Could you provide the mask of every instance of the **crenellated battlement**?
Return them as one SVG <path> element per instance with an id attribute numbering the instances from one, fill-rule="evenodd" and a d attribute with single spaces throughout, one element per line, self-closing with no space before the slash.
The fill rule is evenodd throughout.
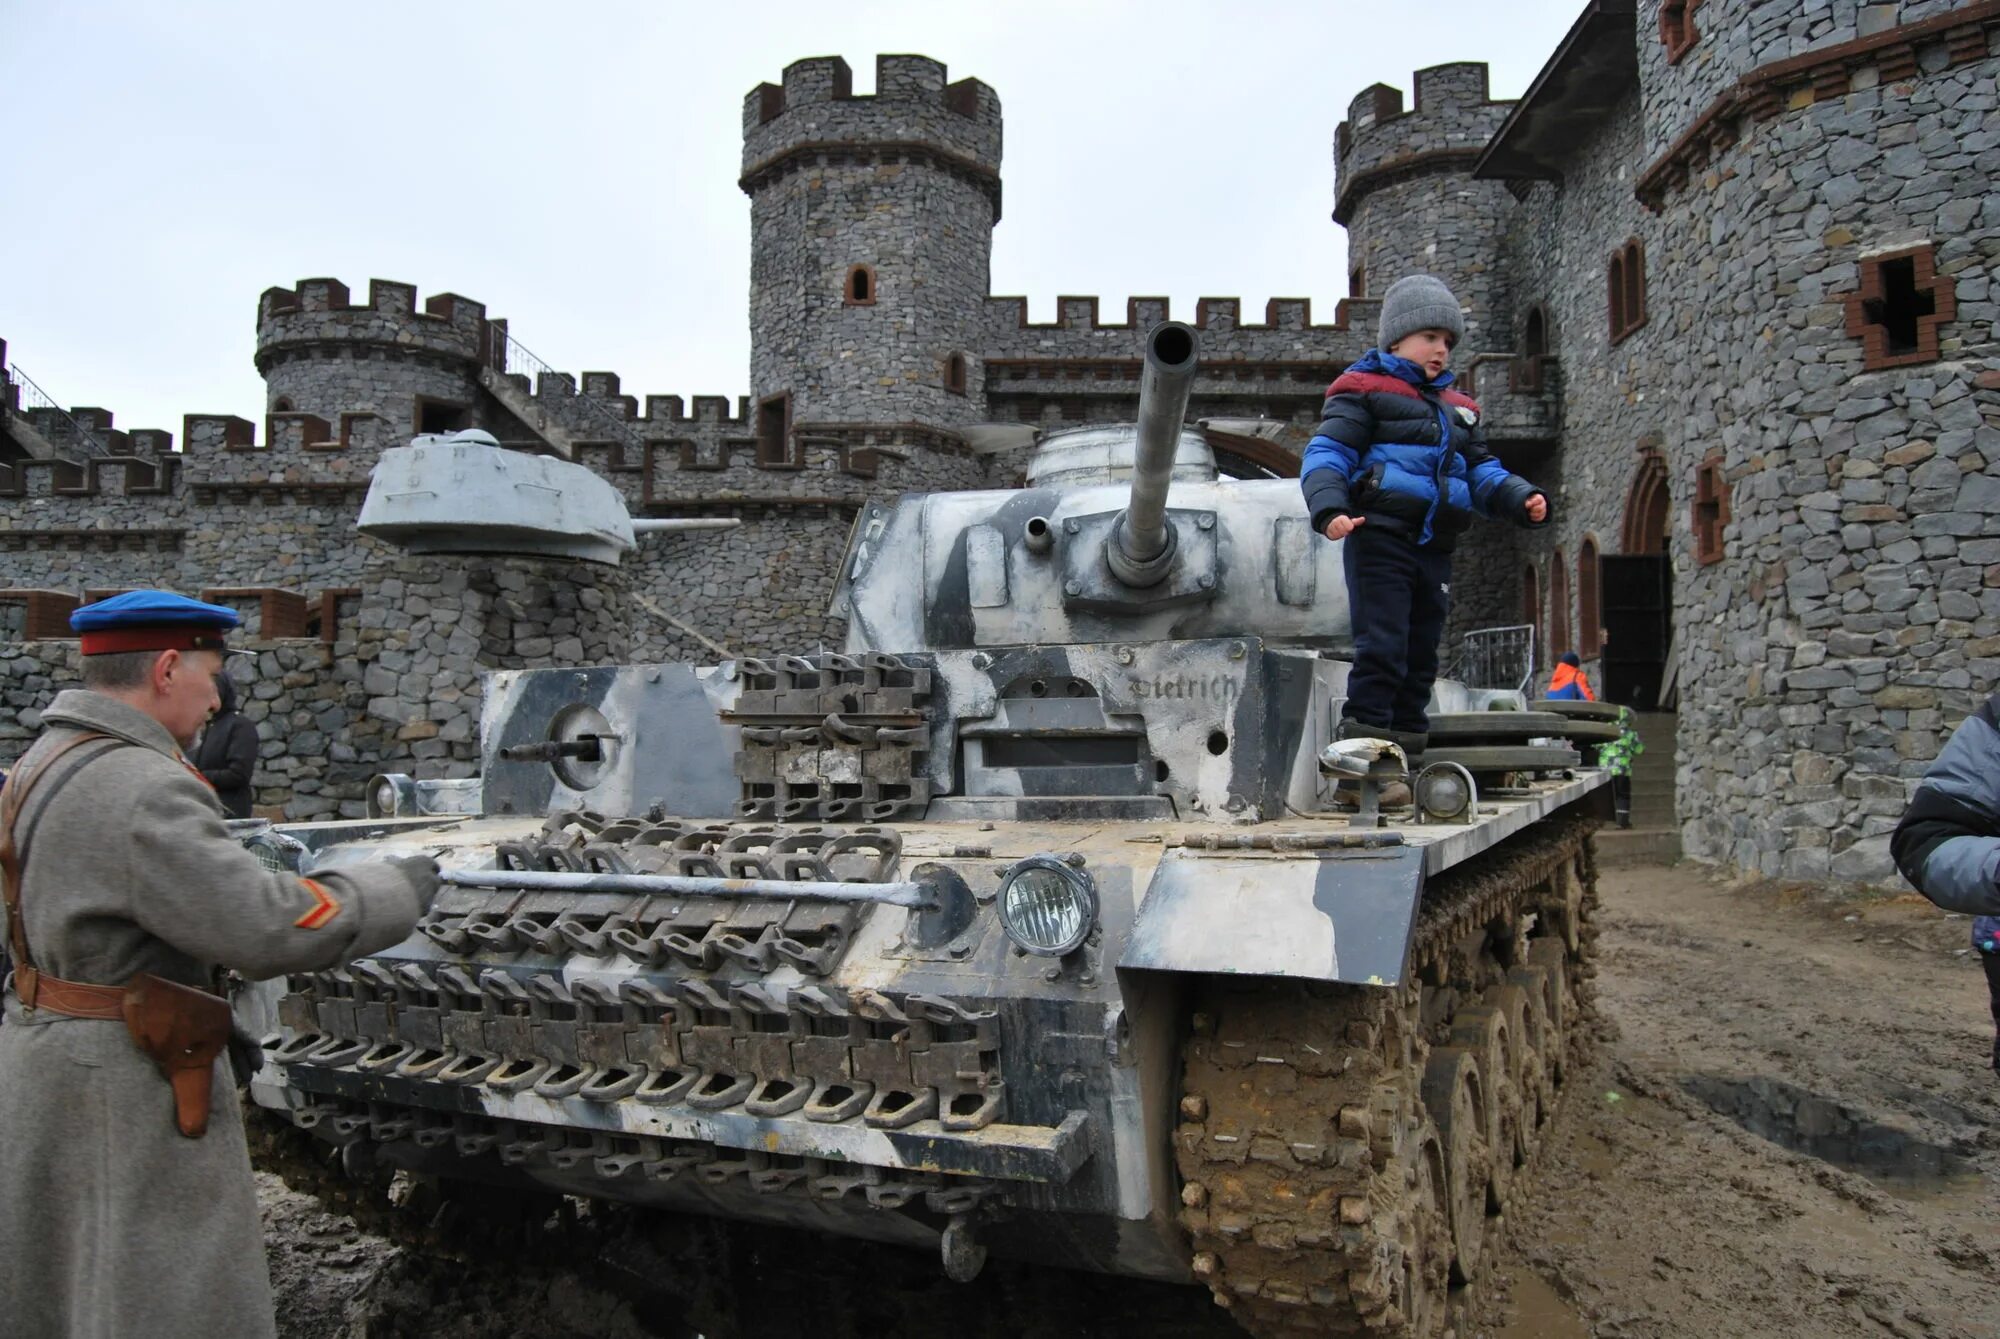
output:
<path id="1" fill-rule="evenodd" d="M 1335 147 L 1336 191 L 1335 222 L 1347 224 L 1362 195 L 1375 185 L 1413 175 L 1427 175 L 1440 170 L 1465 171 L 1490 140 L 1514 104 L 1511 100 L 1495 101 L 1490 97 L 1489 68 L 1485 62 L 1459 62 L 1417 70 L 1413 76 L 1414 106 L 1405 111 L 1402 91 L 1381 82 L 1364 89 L 1351 101 L 1346 118 L 1337 126 Z"/>
<path id="2" fill-rule="evenodd" d="M 0 499 L 124 497 L 168 497 L 171 493 L 179 461 L 128 455 L 96 456 L 80 463 L 60 459 L 19 461 L 11 465 L 0 463 Z"/>
<path id="3" fill-rule="evenodd" d="M 1000 129 L 1001 111 L 998 96 L 992 88 L 974 77 L 949 83 L 946 64 L 926 56 L 883 54 L 876 58 L 876 92 L 867 96 L 853 94 L 851 68 L 841 57 L 813 57 L 795 61 L 783 71 L 781 84 L 760 83 L 745 96 L 743 126 L 746 138 L 788 113 L 811 115 L 812 109 L 836 104 L 863 110 L 880 110 L 896 103 L 922 104 L 949 112 L 971 124 Z"/>
<path id="4" fill-rule="evenodd" d="M 544 408 L 558 407 L 565 401 L 592 401 L 597 408 L 645 436 L 645 429 L 693 424 L 748 429 L 751 403 L 746 395 L 735 398 L 734 405 L 728 396 L 700 395 L 692 397 L 693 413 L 689 414 L 687 397 L 671 394 L 643 396 L 643 412 L 640 397 L 622 392 L 622 379 L 616 372 L 586 371 L 577 376 L 560 371 L 546 371 L 531 379 L 525 372 L 504 374 L 516 387 Z M 605 426 L 602 416 L 580 421 L 580 426 L 592 422 Z"/>
<path id="5" fill-rule="evenodd" d="M 354 303 L 347 284 L 332 278 L 313 278 L 264 290 L 258 304 L 256 365 L 267 375 L 272 365 L 289 357 L 342 357 L 363 346 L 484 365 L 495 357 L 505 322 L 489 321 L 484 304 L 450 292 L 435 294 L 418 306 L 418 291 L 415 285 L 378 279 L 370 280 L 366 302 Z"/>
<path id="6" fill-rule="evenodd" d="M 1123 321 L 1106 321 L 1101 316 L 1103 301 L 1099 296 L 1063 295 L 1056 299 L 1056 320 L 1039 324 L 1029 320 L 1028 298 L 1020 296 L 996 296 L 986 299 L 987 326 L 1025 330 L 1145 331 L 1172 317 L 1169 297 L 1128 297 Z M 1365 299 L 1342 299 L 1337 305 L 1333 324 L 1313 324 L 1310 298 L 1270 298 L 1265 305 L 1262 323 L 1242 320 L 1243 303 L 1238 297 L 1202 297 L 1197 300 L 1194 324 L 1203 331 L 1321 331 L 1342 335 L 1351 329 L 1352 308 L 1376 309 L 1380 303 Z"/>
<path id="7" fill-rule="evenodd" d="M 997 219 L 1003 119 L 999 98 L 992 88 L 975 78 L 950 82 L 944 63 L 918 55 L 883 55 L 877 57 L 875 94 L 854 95 L 850 67 L 838 56 L 795 61 L 784 70 L 781 84 L 762 83 L 745 95 L 743 114 L 744 145 L 740 186 L 754 198 L 759 190 L 807 164 L 830 166 L 920 162 L 975 181 L 990 194 Z"/>

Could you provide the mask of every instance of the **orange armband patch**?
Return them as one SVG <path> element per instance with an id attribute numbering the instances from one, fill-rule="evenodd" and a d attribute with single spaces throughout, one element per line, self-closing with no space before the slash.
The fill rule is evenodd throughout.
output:
<path id="1" fill-rule="evenodd" d="M 319 882 L 308 878 L 300 878 L 300 884 L 310 892 L 315 900 L 315 904 L 295 922 L 295 927 L 310 930 L 322 928 L 339 914 L 342 905 Z"/>

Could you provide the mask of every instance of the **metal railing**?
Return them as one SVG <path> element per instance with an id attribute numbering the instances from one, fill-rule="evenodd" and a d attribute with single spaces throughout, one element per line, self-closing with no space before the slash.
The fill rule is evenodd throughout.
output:
<path id="1" fill-rule="evenodd" d="M 1535 656 L 1536 630 L 1533 625 L 1514 625 L 1473 630 L 1463 634 L 1457 655 L 1446 675 L 1473 688 L 1508 689 L 1531 694 L 1536 672 Z"/>
<path id="2" fill-rule="evenodd" d="M 499 351 L 495 373 L 504 376 L 517 371 L 532 377 L 531 397 L 539 391 L 543 379 L 567 376 L 528 349 L 509 332 L 503 332 L 504 345 Z M 620 416 L 604 401 L 585 393 L 579 381 L 574 400 L 585 405 L 605 423 L 618 431 L 617 440 L 623 442 L 634 429 L 631 421 Z"/>
<path id="3" fill-rule="evenodd" d="M 16 408 L 23 416 L 35 411 L 44 411 L 52 413 L 67 425 L 77 444 L 98 455 L 109 454 L 109 446 L 92 431 L 86 428 L 50 396 L 15 362 L 0 370 L 0 377 L 14 384 L 20 392 Z"/>

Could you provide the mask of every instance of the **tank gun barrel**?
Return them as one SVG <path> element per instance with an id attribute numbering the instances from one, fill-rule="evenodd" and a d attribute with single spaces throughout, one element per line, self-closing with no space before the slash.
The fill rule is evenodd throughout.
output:
<path id="1" fill-rule="evenodd" d="M 1156 585 L 1173 566 L 1174 534 L 1166 516 L 1168 492 L 1187 405 L 1199 358 L 1199 339 L 1193 327 L 1169 320 L 1158 325 L 1146 336 L 1130 500 L 1113 529 L 1106 556 L 1114 573 L 1129 586 Z"/>
<path id="2" fill-rule="evenodd" d="M 742 525 L 741 518 L 634 518 L 631 523 L 635 535 L 735 529 Z"/>

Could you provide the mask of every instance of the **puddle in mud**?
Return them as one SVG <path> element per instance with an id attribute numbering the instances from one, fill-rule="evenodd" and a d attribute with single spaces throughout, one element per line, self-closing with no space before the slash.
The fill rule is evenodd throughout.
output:
<path id="1" fill-rule="evenodd" d="M 1496 1333 L 1495 1339 L 1590 1339 L 1591 1329 L 1575 1306 L 1564 1299 L 1548 1281 L 1532 1270 L 1522 1269 L 1515 1273 L 1511 1293 L 1512 1319 Z"/>
<path id="2" fill-rule="evenodd" d="M 1918 1190 L 1946 1183 L 1972 1170 L 1947 1148 L 1922 1140 L 1906 1131 L 1871 1119 L 1866 1113 L 1769 1077 L 1733 1079 L 1693 1074 L 1683 1079 L 1683 1087 L 1711 1108 L 1772 1143 L 1864 1175 L 1895 1189 Z"/>

